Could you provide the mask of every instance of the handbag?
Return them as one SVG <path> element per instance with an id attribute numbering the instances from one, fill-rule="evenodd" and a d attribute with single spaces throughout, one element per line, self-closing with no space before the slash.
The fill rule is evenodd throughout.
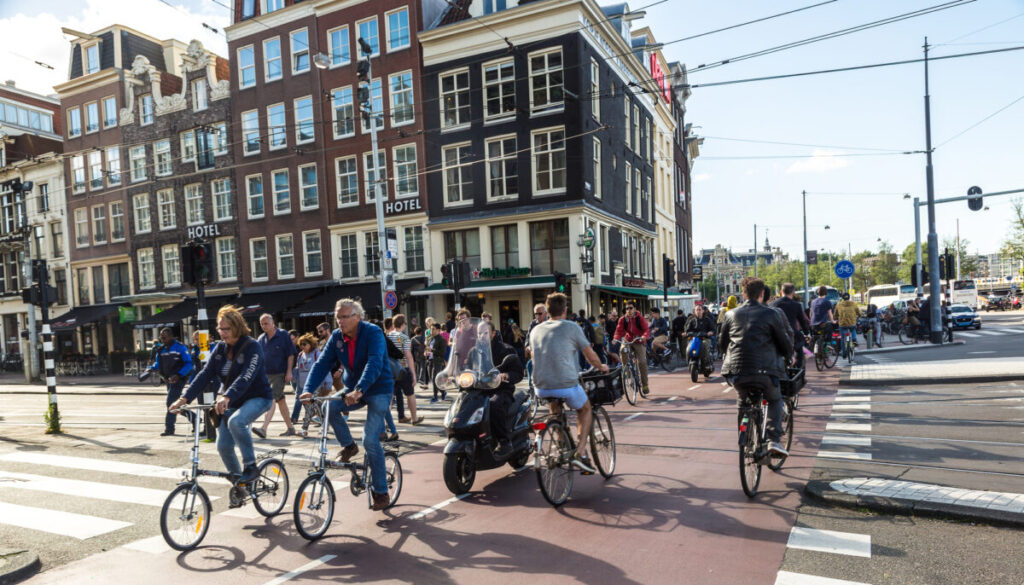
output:
<path id="1" fill-rule="evenodd" d="M 388 360 L 393 378 L 395 382 L 404 382 L 408 375 L 408 372 L 402 364 L 400 360 L 388 356 Z"/>

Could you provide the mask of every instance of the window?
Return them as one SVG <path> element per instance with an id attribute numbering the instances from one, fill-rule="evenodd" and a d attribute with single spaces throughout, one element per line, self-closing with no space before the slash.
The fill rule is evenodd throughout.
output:
<path id="1" fill-rule="evenodd" d="M 600 225 L 600 239 L 599 243 L 601 252 L 600 265 L 600 269 L 602 273 L 609 273 L 610 257 L 610 251 L 608 231 L 608 227 L 604 225 Z"/>
<path id="2" fill-rule="evenodd" d="M 155 172 L 157 176 L 166 176 L 171 174 L 172 170 L 170 146 L 170 140 L 161 140 L 154 143 L 154 152 L 156 167 Z"/>
<path id="3" fill-rule="evenodd" d="M 117 125 L 117 112 L 116 99 L 113 97 L 108 97 L 103 99 L 103 124 L 104 128 L 109 128 Z"/>
<path id="4" fill-rule="evenodd" d="M 599 67 L 596 61 L 592 59 L 591 63 L 590 74 L 590 96 L 592 115 L 596 121 L 600 121 L 600 96 L 599 73 Z"/>
<path id="5" fill-rule="evenodd" d="M 284 234 L 275 236 L 276 241 L 277 263 L 277 274 L 278 278 L 293 278 L 295 274 L 293 238 L 292 234 Z"/>
<path id="6" fill-rule="evenodd" d="M 76 247 L 84 247 L 89 245 L 89 234 L 87 208 L 79 208 L 74 210 L 76 238 Z"/>
<path id="7" fill-rule="evenodd" d="M 156 284 L 155 279 L 155 272 L 153 252 L 153 248 L 146 248 L 137 250 L 137 264 L 140 288 L 145 289 L 155 288 Z"/>
<path id="8" fill-rule="evenodd" d="M 514 116 L 516 108 L 515 89 L 515 74 L 514 63 L 512 59 L 483 65 L 484 98 L 485 104 L 485 120 Z"/>
<path id="9" fill-rule="evenodd" d="M 294 100 L 294 111 L 295 123 L 296 143 L 300 144 L 314 141 L 314 119 L 312 99 L 311 96 L 307 96 Z"/>
<path id="10" fill-rule="evenodd" d="M 92 208 L 92 217 L 93 245 L 105 244 L 107 240 L 106 205 L 97 205 Z"/>
<path id="11" fill-rule="evenodd" d="M 339 244 L 341 267 L 340 278 L 353 278 L 358 277 L 358 257 L 357 238 L 355 234 L 347 234 L 339 236 Z"/>
<path id="12" fill-rule="evenodd" d="M 117 242 L 125 240 L 124 214 L 123 203 L 120 201 L 110 203 L 111 242 Z"/>
<path id="13" fill-rule="evenodd" d="M 141 146 L 131 147 L 129 152 L 130 156 L 131 180 L 135 182 L 143 181 L 147 179 L 147 175 L 146 146 Z"/>
<path id="14" fill-rule="evenodd" d="M 239 88 L 243 89 L 255 86 L 256 77 L 255 72 L 255 62 L 254 49 L 252 45 L 239 48 L 237 52 L 238 59 L 239 79 Z"/>
<path id="15" fill-rule="evenodd" d="M 195 133 L 191 130 L 180 133 L 181 159 L 183 162 L 195 160 L 196 154 Z"/>
<path id="16" fill-rule="evenodd" d="M 149 201 L 149 195 L 145 193 L 133 195 L 133 200 L 135 223 L 135 234 L 146 233 L 151 232 L 151 219 Z"/>
<path id="17" fill-rule="evenodd" d="M 406 272 L 421 271 L 425 270 L 424 258 L 423 235 L 423 226 L 410 226 L 404 228 L 405 254 L 404 252 L 406 264 L 405 268 Z"/>
<path id="18" fill-rule="evenodd" d="M 380 52 L 378 29 L 378 24 L 376 16 L 371 19 L 357 23 L 358 31 L 358 38 L 361 38 L 368 43 L 371 48 L 371 56 L 378 56 Z"/>
<path id="19" fill-rule="evenodd" d="M 57 221 L 50 224 L 51 230 L 51 253 L 54 258 L 61 258 L 64 256 L 63 237 L 63 221 Z"/>
<path id="20" fill-rule="evenodd" d="M 265 81 L 270 82 L 282 78 L 281 51 L 279 36 L 275 38 L 264 40 L 263 43 L 265 66 Z"/>
<path id="21" fill-rule="evenodd" d="M 232 237 L 224 237 L 215 239 L 218 281 L 225 281 L 237 279 L 237 263 L 235 239 Z"/>
<path id="22" fill-rule="evenodd" d="M 651 128 L 651 118 L 645 119 L 647 153 L 647 159 L 653 166 L 654 143 Z"/>
<path id="23" fill-rule="evenodd" d="M 381 78 L 371 80 L 370 86 L 370 97 L 372 117 L 378 129 L 384 129 L 384 118 L 386 114 L 383 111 L 383 92 Z M 369 125 L 365 118 L 362 121 L 362 131 L 367 134 L 370 130 Z"/>
<path id="24" fill-rule="evenodd" d="M 50 210 L 49 189 L 48 183 L 40 183 L 37 187 L 39 195 L 39 212 L 46 212 Z"/>
<path id="25" fill-rule="evenodd" d="M 628 96 L 624 96 L 624 108 L 625 124 L 623 127 L 625 134 L 625 143 L 628 147 L 633 148 L 631 141 L 631 135 L 630 130 L 631 126 L 630 105 Z"/>
<path id="26" fill-rule="evenodd" d="M 569 231 L 568 218 L 548 221 L 530 223 L 531 261 L 531 267 L 534 274 L 549 274 L 555 271 L 569 272 L 570 266 Z"/>
<path id="27" fill-rule="evenodd" d="M 367 232 L 364 234 L 366 261 L 366 276 L 374 276 L 380 274 L 380 258 L 378 233 L 375 231 L 373 232 Z"/>
<path id="28" fill-rule="evenodd" d="M 166 245 L 161 247 L 161 254 L 163 265 L 163 278 L 165 286 L 181 286 L 181 272 L 179 254 L 179 247 L 176 245 Z"/>
<path id="29" fill-rule="evenodd" d="M 251 175 L 246 177 L 248 219 L 252 219 L 264 217 L 264 204 L 262 175 Z"/>
<path id="30" fill-rule="evenodd" d="M 85 56 L 86 74 L 92 74 L 97 72 L 100 70 L 99 47 L 98 43 L 85 47 Z"/>
<path id="31" fill-rule="evenodd" d="M 632 129 L 632 138 L 633 150 L 639 154 L 641 150 L 642 144 L 640 138 L 640 125 L 639 110 L 638 106 L 634 104 L 633 106 Z"/>
<path id="32" fill-rule="evenodd" d="M 491 228 L 492 266 L 496 269 L 506 269 L 518 266 L 518 227 L 515 223 L 509 225 L 495 226 Z"/>
<path id="33" fill-rule="evenodd" d="M 531 111 L 537 111 L 549 108 L 562 107 L 563 103 L 563 76 L 561 47 L 550 51 L 531 54 L 529 58 L 529 72 L 531 99 Z"/>
<path id="34" fill-rule="evenodd" d="M 107 177 L 108 185 L 112 186 L 121 184 L 121 166 L 120 151 L 118 146 L 114 146 L 106 149 Z"/>
<path id="35" fill-rule="evenodd" d="M 109 281 L 110 297 L 112 298 L 127 296 L 131 294 L 131 290 L 128 263 L 113 264 L 107 266 Z"/>
<path id="36" fill-rule="evenodd" d="M 470 143 L 465 143 L 442 148 L 444 205 L 455 205 L 468 204 L 472 202 L 472 194 L 469 187 L 471 183 L 471 175 L 469 163 L 463 163 L 464 158 L 468 158 L 470 154 Z"/>
<path id="37" fill-rule="evenodd" d="M 444 244 L 445 258 L 451 258 L 460 259 L 469 262 L 471 270 L 477 270 L 481 268 L 479 237 L 479 230 L 475 228 L 467 230 L 444 232 Z"/>
<path id="38" fill-rule="evenodd" d="M 314 276 L 322 274 L 323 270 L 322 258 L 321 239 L 319 231 L 303 232 L 304 272 L 304 276 Z"/>
<path id="39" fill-rule="evenodd" d="M 327 31 L 328 43 L 328 50 L 330 61 L 330 67 L 335 67 L 348 64 L 351 60 L 350 51 L 349 31 L 347 26 L 343 26 Z"/>
<path id="40" fill-rule="evenodd" d="M 595 137 L 593 139 L 593 150 L 592 154 L 593 166 L 593 196 L 597 199 L 602 199 L 602 194 L 601 188 L 602 182 L 601 157 L 601 143 L 599 139 Z"/>
<path id="41" fill-rule="evenodd" d="M 83 155 L 77 155 L 72 157 L 71 162 L 73 181 L 73 193 L 83 193 L 86 187 L 85 166 L 85 161 Z"/>
<path id="42" fill-rule="evenodd" d="M 332 100 L 333 112 L 332 117 L 334 132 L 334 138 L 338 139 L 354 135 L 354 109 L 352 88 L 350 86 L 338 89 L 332 91 Z"/>
<path id="43" fill-rule="evenodd" d="M 642 201 L 637 197 L 637 193 L 641 192 L 642 186 L 639 166 L 634 168 L 634 179 L 632 185 L 632 189 L 631 196 L 636 200 L 635 211 L 635 215 L 639 218 L 642 214 Z"/>
<path id="44" fill-rule="evenodd" d="M 68 109 L 68 117 L 69 121 L 68 128 L 68 138 L 80 136 L 82 132 L 81 119 L 81 113 L 78 107 Z M 7 109 L 12 109 L 14 108 L 7 107 Z"/>
<path id="45" fill-rule="evenodd" d="M 95 150 L 88 153 L 88 161 L 90 178 L 89 185 L 90 190 L 103 189 L 103 162 L 102 160 L 103 152 Z"/>
<path id="46" fill-rule="evenodd" d="M 174 193 L 172 189 L 166 189 L 157 192 L 158 214 L 159 229 L 164 230 L 176 228 L 176 221 L 174 205 Z"/>
<path id="47" fill-rule="evenodd" d="M 388 52 L 406 48 L 410 46 L 410 35 L 408 9 L 404 8 L 399 10 L 387 13 L 386 18 Z"/>
<path id="48" fill-rule="evenodd" d="M 518 195 L 518 187 L 516 141 L 516 135 L 508 135 L 491 139 L 486 142 L 487 156 L 487 196 L 489 201 L 505 199 L 515 199 Z"/>
<path id="49" fill-rule="evenodd" d="M 75 274 L 78 286 L 78 305 L 86 305 L 90 304 L 89 277 L 89 268 L 77 268 Z"/>
<path id="50" fill-rule="evenodd" d="M 388 197 L 386 180 L 383 176 L 378 184 L 376 172 L 378 168 L 386 174 L 386 159 L 384 151 L 382 150 L 377 152 L 377 166 L 375 166 L 370 153 L 364 153 L 364 167 L 366 190 L 366 201 L 369 202 L 375 201 L 376 193 L 376 189 L 379 188 L 382 195 L 382 200 L 386 201 Z"/>
<path id="51" fill-rule="evenodd" d="M 315 209 L 319 207 L 317 172 L 316 163 L 298 167 L 300 194 L 300 209 L 303 210 Z"/>
<path id="52" fill-rule="evenodd" d="M 359 201 L 358 176 L 357 161 L 355 156 L 340 158 L 335 159 L 336 165 L 336 176 L 338 199 L 338 207 L 357 205 Z"/>
<path id="53" fill-rule="evenodd" d="M 283 9 L 285 6 L 285 0 L 263 0 L 262 4 L 263 8 L 262 14 L 266 14 L 274 11 Z"/>
<path id="54" fill-rule="evenodd" d="M 624 175 L 625 179 L 625 207 L 627 215 L 632 213 L 632 206 L 633 192 L 631 187 L 632 181 L 632 167 L 630 163 L 626 161 L 625 166 L 625 171 Z"/>
<path id="55" fill-rule="evenodd" d="M 104 266 L 93 266 L 91 270 L 92 274 L 93 296 L 93 301 L 98 304 L 105 302 L 105 294 L 104 285 L 105 281 L 104 276 Z"/>
<path id="56" fill-rule="evenodd" d="M 201 78 L 193 81 L 192 84 L 192 93 L 193 111 L 199 111 L 206 110 L 208 106 L 207 83 L 206 79 Z"/>
<path id="57" fill-rule="evenodd" d="M 269 143 L 268 150 L 278 150 L 287 146 L 287 138 L 285 108 L 283 103 L 267 106 L 268 134 Z"/>
<path id="58" fill-rule="evenodd" d="M 54 284 L 57 291 L 57 299 L 56 303 L 59 305 L 68 305 L 67 288 L 67 271 L 63 269 L 54 269 Z"/>
<path id="59" fill-rule="evenodd" d="M 389 94 L 392 126 L 397 126 L 412 123 L 415 117 L 414 110 L 414 99 L 411 70 L 389 76 Z"/>
<path id="60" fill-rule="evenodd" d="M 393 148 L 394 179 L 396 198 L 411 197 L 418 195 L 418 180 L 417 171 L 416 148 L 414 144 L 410 144 Z"/>
<path id="61" fill-rule="evenodd" d="M 289 175 L 287 169 L 272 171 L 272 181 L 274 208 L 274 215 L 290 213 L 291 209 L 291 204 L 289 188 Z"/>
<path id="62" fill-rule="evenodd" d="M 213 127 L 215 136 L 214 145 L 214 155 L 223 155 L 228 153 L 228 134 L 226 125 L 226 121 L 213 124 Z"/>
<path id="63" fill-rule="evenodd" d="M 261 141 L 259 133 L 259 128 L 258 111 L 254 110 L 250 110 L 241 114 L 242 129 L 244 145 L 243 150 L 243 155 L 249 155 L 260 152 L 260 145 Z"/>
<path id="64" fill-rule="evenodd" d="M 547 129 L 533 132 L 533 191 L 535 196 L 560 192 L 564 192 L 566 184 L 566 165 L 564 133 L 564 129 Z"/>
<path id="65" fill-rule="evenodd" d="M 260 281 L 267 280 L 269 273 L 267 254 L 267 243 L 265 238 L 250 239 L 251 270 L 253 281 Z"/>
<path id="66" fill-rule="evenodd" d="M 185 198 L 186 220 L 187 225 L 195 225 L 202 224 L 204 220 L 202 185 L 198 183 L 185 185 Z"/>
<path id="67" fill-rule="evenodd" d="M 86 133 L 90 133 L 98 131 L 100 122 L 99 119 L 99 106 L 97 102 L 92 102 L 85 105 L 86 116 Z"/>
<path id="68" fill-rule="evenodd" d="M 140 125 L 149 125 L 153 123 L 154 117 L 154 113 L 153 100 L 151 94 L 146 94 L 139 97 L 140 118 Z"/>
<path id="69" fill-rule="evenodd" d="M 230 178 L 221 178 L 211 182 L 214 222 L 232 219 L 231 185 Z"/>
<path id="70" fill-rule="evenodd" d="M 310 67 L 310 52 L 308 40 L 308 29 L 302 29 L 290 33 L 290 40 L 291 60 L 292 74 L 303 73 L 308 71 Z"/>
<path id="71" fill-rule="evenodd" d="M 468 125 L 470 120 L 469 79 L 469 72 L 465 70 L 457 72 L 449 73 L 440 75 L 441 99 L 441 116 L 442 128 L 453 128 L 464 125 Z"/>

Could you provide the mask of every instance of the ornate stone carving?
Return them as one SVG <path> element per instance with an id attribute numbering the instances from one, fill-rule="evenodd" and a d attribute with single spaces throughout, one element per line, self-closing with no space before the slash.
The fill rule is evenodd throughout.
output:
<path id="1" fill-rule="evenodd" d="M 204 69 L 210 65 L 211 61 L 210 55 L 204 48 L 201 42 L 197 40 L 192 40 L 188 46 L 184 60 L 185 67 L 184 68 L 186 72 L 191 72 Z"/>

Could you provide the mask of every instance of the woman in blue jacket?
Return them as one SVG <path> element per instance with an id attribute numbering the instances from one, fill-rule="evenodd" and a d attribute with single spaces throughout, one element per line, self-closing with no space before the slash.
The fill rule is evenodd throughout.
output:
<path id="1" fill-rule="evenodd" d="M 170 406 L 172 410 L 195 399 L 211 381 L 217 380 L 221 383 L 214 409 L 221 417 L 217 439 L 217 449 L 228 472 L 241 475 L 239 483 L 251 482 L 258 476 L 251 429 L 252 422 L 269 409 L 272 403 L 272 391 L 266 374 L 264 354 L 259 344 L 249 336 L 251 332 L 237 307 L 228 305 L 221 308 L 217 316 L 217 331 L 222 340 L 214 346 L 202 371 L 195 377 L 182 397 Z M 242 455 L 241 466 L 235 452 L 236 444 Z"/>

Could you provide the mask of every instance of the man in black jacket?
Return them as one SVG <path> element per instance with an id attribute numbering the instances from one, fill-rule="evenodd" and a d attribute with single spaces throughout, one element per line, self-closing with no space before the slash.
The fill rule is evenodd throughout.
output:
<path id="1" fill-rule="evenodd" d="M 677 312 L 677 316 L 671 321 L 671 331 L 670 340 L 676 343 L 676 346 L 680 352 L 686 351 L 683 345 L 683 339 L 686 329 L 686 325 L 689 320 L 682 309 L 678 309 Z"/>
<path id="2" fill-rule="evenodd" d="M 782 297 L 772 302 L 770 306 L 780 309 L 786 316 L 793 333 L 795 357 L 795 367 L 804 368 L 804 357 L 803 348 L 805 344 L 805 335 L 811 332 L 810 324 L 800 302 L 795 299 L 795 284 L 786 282 L 781 286 Z"/>
<path id="3" fill-rule="evenodd" d="M 781 423 L 784 405 L 778 380 L 785 375 L 783 360 L 788 362 L 793 351 L 793 343 L 782 312 L 759 303 L 765 286 L 760 278 L 746 277 L 742 284 L 747 300 L 744 304 L 726 314 L 722 324 L 719 343 L 724 359 L 721 371 L 737 391 L 740 400 L 762 395 L 769 401 L 768 423 L 769 452 L 775 457 L 785 457 L 789 454 L 780 442 L 782 432 Z"/>
<path id="4" fill-rule="evenodd" d="M 512 450 L 511 442 L 512 426 L 509 417 L 509 409 L 514 401 L 515 385 L 522 380 L 524 368 L 514 348 L 502 341 L 498 336 L 492 323 L 486 322 L 490 329 L 492 358 L 494 366 L 498 369 L 502 381 L 491 398 L 490 416 L 492 431 L 498 443 L 495 453 L 499 458 L 507 456 Z"/>
<path id="5" fill-rule="evenodd" d="M 708 357 L 708 347 L 710 343 L 710 338 L 714 335 L 716 327 L 715 323 L 711 318 L 703 305 L 697 305 L 694 310 L 694 314 L 685 321 L 684 329 L 685 335 L 703 337 L 700 350 L 701 354 L 698 363 L 702 369 Z M 687 348 L 680 346 L 681 351 L 688 351 Z"/>

